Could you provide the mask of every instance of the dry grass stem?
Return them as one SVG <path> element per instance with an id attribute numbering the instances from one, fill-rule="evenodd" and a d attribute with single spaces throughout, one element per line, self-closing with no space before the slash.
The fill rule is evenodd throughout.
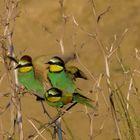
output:
<path id="1" fill-rule="evenodd" d="M 28 121 L 33 127 L 36 131 L 39 136 L 44 140 L 48 140 L 41 134 L 44 132 L 40 132 L 34 124 L 29 118 Z M 32 139 L 35 140 L 35 139 L 36 138 Z"/>
<path id="2" fill-rule="evenodd" d="M 129 104 L 130 94 L 132 89 L 133 83 L 133 78 L 131 76 L 128 89 L 127 95 L 127 99 L 126 97 L 127 101 L 127 109 L 129 109 Z"/>
<path id="3" fill-rule="evenodd" d="M 108 55 L 109 58 L 117 51 L 125 37 L 128 31 L 127 27 L 122 34 L 120 38 L 116 44 L 116 48 L 115 45 L 116 40 L 117 42 L 116 36 L 114 37 L 114 41 L 111 45 L 111 48 Z M 112 49 L 113 48 L 115 49 Z"/>
<path id="4" fill-rule="evenodd" d="M 3 56 L 5 68 L 7 72 L 8 77 L 11 87 L 12 92 L 11 93 L 11 99 L 12 99 L 15 104 L 16 102 L 16 109 L 15 106 L 11 104 L 11 122 L 12 124 L 11 129 L 13 134 L 15 130 L 15 121 L 14 123 L 15 117 L 15 109 L 17 112 L 17 121 L 19 129 L 19 134 L 20 140 L 23 140 L 23 134 L 22 121 L 21 108 L 20 104 L 20 100 L 17 95 L 18 95 L 18 90 L 16 86 L 14 88 L 14 82 L 17 86 L 18 85 L 17 72 L 16 70 L 13 72 L 14 74 L 15 83 L 12 79 L 12 77 L 9 71 L 8 64 L 6 59 L 6 55 L 14 56 L 14 49 L 12 41 L 12 35 L 13 35 L 15 19 L 16 19 L 17 15 L 15 15 L 15 11 L 17 11 L 18 5 L 18 1 L 5 0 L 5 7 L 6 15 L 5 26 L 3 35 L 5 39 L 5 43 L 6 41 L 9 43 L 4 46 L 9 50 L 6 53 L 4 49 L 3 50 Z M 15 66 L 14 62 L 13 65 L 14 66 Z"/>
<path id="5" fill-rule="evenodd" d="M 117 118 L 116 111 L 114 103 L 112 96 L 113 96 L 113 92 L 110 96 L 111 110 L 112 115 L 116 126 L 118 136 L 120 140 L 122 140 L 121 130 L 120 129 Z"/>

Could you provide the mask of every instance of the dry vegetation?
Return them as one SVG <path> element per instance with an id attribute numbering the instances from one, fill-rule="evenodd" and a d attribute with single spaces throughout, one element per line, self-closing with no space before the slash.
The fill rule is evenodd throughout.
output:
<path id="1" fill-rule="evenodd" d="M 138 44 L 138 28 L 136 19 L 137 17 L 138 1 L 132 2 L 120 2 L 120 6 L 117 2 L 106 1 L 106 3 L 102 3 L 102 1 L 92 0 L 80 0 L 76 2 L 73 0 L 62 0 L 50 1 L 41 0 L 40 2 L 36 1 L 1 0 L 0 9 L 0 59 L 1 63 L 0 78 L 0 140 L 21 140 L 25 139 L 40 140 L 49 140 L 53 139 L 66 140 L 124 140 L 140 140 L 140 114 L 139 107 L 140 103 L 139 82 L 139 74 L 140 76 L 139 66 L 140 56 L 137 44 Z M 75 106 L 62 111 L 61 113 L 57 110 L 44 103 L 42 104 L 36 101 L 34 96 L 29 94 L 24 94 L 19 85 L 17 76 L 17 72 L 14 68 L 16 64 L 10 61 L 7 57 L 7 55 L 20 58 L 23 54 L 28 54 L 34 57 L 37 57 L 46 53 L 45 55 L 70 52 L 74 52 L 76 55 L 76 64 L 88 75 L 89 79 L 87 82 L 78 80 L 77 86 L 85 92 L 87 96 L 95 100 L 96 110 L 92 110 L 80 105 Z M 49 115 L 44 111 L 47 108 Z M 126 10 L 127 8 L 131 10 Z"/>

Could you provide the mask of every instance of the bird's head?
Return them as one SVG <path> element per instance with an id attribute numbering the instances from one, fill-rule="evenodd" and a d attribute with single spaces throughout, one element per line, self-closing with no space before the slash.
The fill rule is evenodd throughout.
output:
<path id="1" fill-rule="evenodd" d="M 26 55 L 24 55 L 24 57 L 23 55 L 19 61 L 18 62 L 18 66 L 17 64 L 16 69 L 20 70 L 18 71 L 23 73 L 31 71 L 33 68 L 32 62 L 32 58 L 30 56 Z"/>
<path id="2" fill-rule="evenodd" d="M 61 97 L 62 95 L 62 94 L 61 90 L 60 90 L 56 88 L 51 88 L 46 92 L 48 93 L 48 97 Z"/>
<path id="3" fill-rule="evenodd" d="M 65 66 L 64 62 L 60 57 L 56 56 L 52 57 L 48 62 L 49 66 L 49 71 L 52 72 L 59 72 L 63 70 Z"/>
<path id="4" fill-rule="evenodd" d="M 46 96 L 47 100 L 52 102 L 56 102 L 60 100 L 62 96 L 62 91 L 56 88 L 49 88 L 51 89 L 47 90 Z"/>

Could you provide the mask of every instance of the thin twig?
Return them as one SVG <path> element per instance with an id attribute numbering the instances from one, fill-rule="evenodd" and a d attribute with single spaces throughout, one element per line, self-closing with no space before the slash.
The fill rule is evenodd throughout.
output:
<path id="1" fill-rule="evenodd" d="M 131 76 L 130 81 L 127 94 L 127 98 L 126 98 L 128 102 L 127 103 L 127 111 L 129 108 L 129 102 L 128 104 L 130 97 L 130 93 L 132 89 L 133 83 L 133 78 Z"/>
<path id="2" fill-rule="evenodd" d="M 16 16 L 14 15 L 17 10 L 19 1 L 17 0 L 14 1 L 10 0 L 5 0 L 5 4 L 6 14 L 5 26 L 3 35 L 6 40 L 7 40 L 8 44 L 6 47 L 7 47 L 8 51 L 3 53 L 4 60 L 5 66 L 5 67 L 7 71 L 8 78 L 12 89 L 11 98 L 11 103 L 15 103 L 16 107 L 15 106 L 11 104 L 11 119 L 12 127 L 11 127 L 13 132 L 11 133 L 14 133 L 15 121 L 15 110 L 17 110 L 16 115 L 17 113 L 17 121 L 19 130 L 19 134 L 20 140 L 23 140 L 23 134 L 22 117 L 21 111 L 20 98 L 18 96 L 18 88 L 16 87 L 17 86 L 13 87 L 14 84 L 13 83 L 16 85 L 18 85 L 17 71 L 15 69 L 14 72 L 14 77 L 15 81 L 14 83 L 13 81 L 9 71 L 8 65 L 5 58 L 7 54 L 14 57 L 14 49 L 12 41 L 12 37 L 14 29 L 15 17 L 16 19 L 17 15 Z M 11 63 L 13 64 L 14 67 L 15 65 L 15 63 Z"/>
<path id="3" fill-rule="evenodd" d="M 51 122 L 46 124 L 46 127 L 48 127 L 52 125 L 54 123 L 60 118 L 67 112 L 77 104 L 78 103 L 73 103 L 73 104 L 69 106 L 66 110 L 61 112 L 61 113 L 54 117 L 52 121 L 51 119 Z M 38 138 L 38 135 L 37 135 L 32 139 L 35 140 Z M 47 129 L 43 129 L 39 132 L 42 133 Z"/>
<path id="4" fill-rule="evenodd" d="M 88 112 L 86 113 L 89 119 L 89 124 L 90 124 L 89 128 L 89 132 L 90 140 L 93 140 L 93 118 L 94 114 L 91 114 Z"/>
<path id="5" fill-rule="evenodd" d="M 100 14 L 97 18 L 97 24 L 105 14 L 109 12 L 111 7 L 109 7 L 111 6 L 107 7 L 107 9 Z"/>
<path id="6" fill-rule="evenodd" d="M 64 10 L 64 0 L 59 0 L 60 8 L 60 10 L 63 22 L 62 23 L 62 31 L 60 41 L 59 41 L 61 53 L 64 55 L 65 51 L 64 50 L 64 44 L 63 43 L 65 31 L 65 26 L 67 22 L 68 17 L 65 15 Z"/>
<path id="7" fill-rule="evenodd" d="M 38 134 L 43 140 L 47 140 L 40 132 L 34 124 L 29 118 L 28 121 L 34 128 Z M 34 139 L 33 138 L 33 140 L 34 140 Z"/>
<path id="8" fill-rule="evenodd" d="M 85 30 L 78 22 L 75 18 L 76 17 L 72 16 L 72 20 L 74 24 L 74 26 L 75 24 L 77 28 L 78 27 L 81 31 L 85 33 L 90 37 L 94 38 L 95 39 L 96 38 L 96 34 L 93 34 Z"/>
<path id="9" fill-rule="evenodd" d="M 110 96 L 111 110 L 112 114 L 116 127 L 118 136 L 120 140 L 122 140 L 122 137 L 120 128 L 118 123 L 117 118 L 115 107 L 113 99 L 113 92 Z"/>
<path id="10" fill-rule="evenodd" d="M 139 61 L 140 59 L 140 53 L 138 49 L 136 48 L 135 47 L 135 51 L 136 57 Z"/>
<path id="11" fill-rule="evenodd" d="M 111 51 L 110 52 L 108 55 L 108 59 L 109 58 L 117 51 L 120 46 L 120 45 L 124 39 L 128 31 L 128 28 L 126 28 L 122 34 L 118 42 L 117 43 L 115 48 Z M 116 41 L 116 37 L 115 40 L 113 41 Z M 113 45 L 114 45 L 114 44 L 113 43 Z M 113 46 L 112 45 L 112 47 L 113 47 Z"/>

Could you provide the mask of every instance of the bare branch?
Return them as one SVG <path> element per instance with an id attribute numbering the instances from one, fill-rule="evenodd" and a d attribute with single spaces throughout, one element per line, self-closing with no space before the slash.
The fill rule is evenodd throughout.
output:
<path id="1" fill-rule="evenodd" d="M 109 12 L 111 7 L 109 6 L 106 10 L 101 13 L 97 18 L 97 24 L 105 14 Z"/>
<path id="2" fill-rule="evenodd" d="M 29 118 L 28 121 L 34 128 L 38 134 L 43 140 L 47 140 L 40 132 L 34 124 Z M 34 138 L 33 140 L 35 140 Z"/>

